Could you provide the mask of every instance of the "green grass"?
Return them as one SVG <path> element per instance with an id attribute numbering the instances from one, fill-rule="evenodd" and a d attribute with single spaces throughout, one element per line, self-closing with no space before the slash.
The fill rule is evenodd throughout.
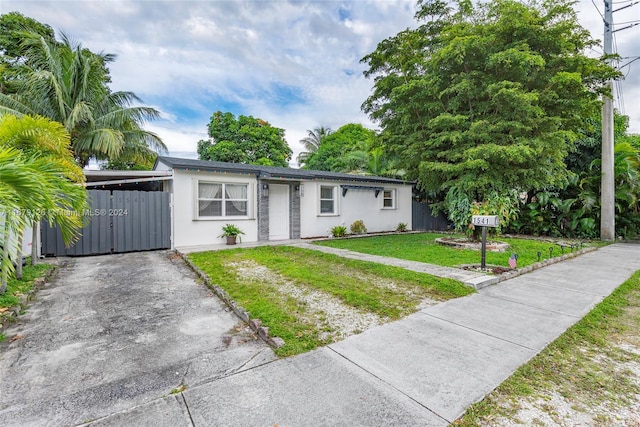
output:
<path id="1" fill-rule="evenodd" d="M 45 275 L 54 266 L 42 263 L 32 266 L 29 263 L 23 267 L 23 278 L 20 280 L 14 278 L 9 280 L 7 284 L 7 290 L 4 294 L 0 296 L 0 314 L 10 308 L 16 306 L 20 305 L 20 297 L 29 293 L 33 287 L 34 280 Z"/>
<path id="2" fill-rule="evenodd" d="M 284 283 L 290 283 L 305 291 L 320 291 L 339 300 L 345 305 L 366 312 L 375 314 L 386 320 L 395 320 L 415 311 L 419 303 L 428 297 L 440 301 L 471 294 L 473 290 L 456 281 L 368 262 L 346 259 L 334 255 L 285 246 L 265 247 L 206 252 L 188 255 L 189 259 L 209 277 L 213 283 L 221 287 L 254 318 L 259 318 L 270 330 L 270 335 L 282 338 L 286 345 L 276 350 L 277 354 L 284 356 L 302 353 L 332 342 L 323 332 L 322 319 L 309 319 L 309 306 L 278 289 Z M 243 267 L 255 271 L 257 266 L 267 267 L 275 275 L 269 281 L 237 271 Z M 394 286 L 385 286 L 391 282 Z"/>
<path id="3" fill-rule="evenodd" d="M 469 249 L 460 249 L 444 246 L 434 242 L 437 237 L 464 237 L 460 235 L 443 234 L 431 233 L 412 233 L 347 239 L 327 240 L 316 242 L 316 244 L 370 254 L 422 262 L 444 266 L 454 267 L 466 264 L 480 264 L 480 251 Z M 538 261 L 538 252 L 541 252 L 541 260 L 549 259 L 550 255 L 549 248 L 553 247 L 553 258 L 562 255 L 561 247 L 551 242 L 529 239 L 495 237 L 489 237 L 488 240 L 497 240 L 509 243 L 510 247 L 506 252 L 487 252 L 486 261 L 488 265 L 508 267 L 508 261 L 512 253 L 518 254 L 518 268 L 533 264 Z M 571 248 L 565 248 L 564 253 L 569 253 Z"/>
<path id="4" fill-rule="evenodd" d="M 612 362 L 640 361 L 640 355 L 624 350 L 617 343 L 625 341 L 640 344 L 640 270 L 599 304 L 579 322 L 569 329 L 529 362 L 520 368 L 482 401 L 469 407 L 464 416 L 453 424 L 457 426 L 491 425 L 491 421 L 500 416 L 510 418 L 517 412 L 519 398 L 545 398 L 551 389 L 572 402 L 573 406 L 587 411 L 595 406 L 604 404 L 613 410 L 628 407 L 634 400 L 638 387 L 629 371 L 615 367 Z M 613 420 L 604 420 L 601 425 L 608 425 Z"/>

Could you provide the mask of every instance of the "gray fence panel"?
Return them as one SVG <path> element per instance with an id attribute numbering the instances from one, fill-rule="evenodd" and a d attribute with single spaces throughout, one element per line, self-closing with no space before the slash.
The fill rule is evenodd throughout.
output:
<path id="1" fill-rule="evenodd" d="M 56 227 L 51 225 L 46 221 L 41 221 L 42 256 L 51 256 L 64 255 L 66 252 L 64 244 L 60 230 Z"/>
<path id="2" fill-rule="evenodd" d="M 171 248 L 171 203 L 170 205 L 171 198 L 171 194 L 167 192 L 162 192 L 161 201 L 162 205 L 162 209 L 159 209 L 156 211 L 161 212 L 160 217 L 161 224 L 162 224 L 160 228 L 161 232 L 159 237 L 161 242 L 162 247 Z"/>
<path id="3" fill-rule="evenodd" d="M 102 190 L 87 190 L 89 210 L 84 213 L 85 226 L 82 229 L 80 238 L 75 244 L 69 247 L 65 247 L 61 231 L 59 227 L 50 225 L 47 221 L 42 221 L 41 227 L 42 245 L 42 251 L 43 255 L 51 255 L 55 256 L 68 255 L 105 254 L 111 252 L 112 244 L 110 224 L 109 215 L 108 217 L 110 202 L 110 192 Z"/>
<path id="4" fill-rule="evenodd" d="M 152 199 L 147 203 L 148 215 L 153 222 L 150 221 L 151 226 L 149 228 L 150 249 L 154 249 L 167 248 L 171 247 L 171 242 L 170 235 L 171 231 L 170 216 L 170 194 L 166 192 L 147 192 L 147 196 Z"/>
<path id="5" fill-rule="evenodd" d="M 69 248 L 65 248 L 59 228 L 50 226 L 43 220 L 42 229 L 42 251 L 44 256 L 77 255 L 91 255 L 171 248 L 169 193 L 159 192 L 121 191 L 91 190 L 89 192 L 91 209 L 85 219 L 90 222 L 83 228 L 80 240 Z"/>
<path id="6" fill-rule="evenodd" d="M 118 248 L 125 248 L 130 246 L 130 239 L 128 238 L 131 219 L 133 218 L 133 212 L 129 209 L 127 197 L 127 192 L 119 191 L 114 191 L 112 197 L 112 207 L 114 214 L 112 218 L 113 230 L 113 243 L 116 253 Z"/>
<path id="7" fill-rule="evenodd" d="M 161 192 L 125 191 L 114 191 L 112 201 L 114 240 L 114 252 L 123 252 L 170 248 L 169 194 Z"/>
<path id="8" fill-rule="evenodd" d="M 432 216 L 432 211 L 428 202 L 421 202 L 413 201 L 412 206 L 412 229 L 418 231 L 444 231 L 448 230 L 450 221 L 446 217 L 444 214 L 440 213 L 436 217 Z"/>
<path id="9" fill-rule="evenodd" d="M 111 222 L 109 214 L 109 210 L 111 205 L 111 196 L 109 191 L 101 190 L 89 190 L 88 192 L 91 199 L 91 203 L 92 209 L 89 216 L 90 221 L 83 229 L 83 235 L 77 245 L 74 245 L 71 249 L 75 248 L 77 252 L 68 255 L 83 255 L 88 253 L 95 254 L 103 254 L 110 253 L 112 248 L 112 243 Z"/>

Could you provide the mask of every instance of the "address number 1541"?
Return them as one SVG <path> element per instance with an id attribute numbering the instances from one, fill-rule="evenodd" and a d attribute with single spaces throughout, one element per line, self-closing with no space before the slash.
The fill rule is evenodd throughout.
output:
<path id="1" fill-rule="evenodd" d="M 472 215 L 472 223 L 474 226 L 497 227 L 499 226 L 499 215 Z"/>

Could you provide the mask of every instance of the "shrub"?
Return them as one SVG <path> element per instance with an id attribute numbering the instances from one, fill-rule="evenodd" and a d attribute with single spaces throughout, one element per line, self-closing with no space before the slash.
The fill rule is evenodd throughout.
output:
<path id="1" fill-rule="evenodd" d="M 407 224 L 402 222 L 398 224 L 396 228 L 396 231 L 400 232 L 404 232 L 407 231 Z"/>
<path id="2" fill-rule="evenodd" d="M 334 237 L 343 237 L 345 236 L 347 232 L 347 228 L 344 226 L 336 226 L 331 228 L 331 235 Z"/>
<path id="3" fill-rule="evenodd" d="M 356 220 L 352 225 L 351 223 L 350 229 L 353 234 L 363 234 L 367 233 L 367 230 L 365 225 L 363 221 L 361 220 Z"/>

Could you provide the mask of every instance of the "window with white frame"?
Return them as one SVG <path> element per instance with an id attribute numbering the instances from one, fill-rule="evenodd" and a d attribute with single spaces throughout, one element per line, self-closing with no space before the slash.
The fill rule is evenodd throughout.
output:
<path id="1" fill-rule="evenodd" d="M 337 213 L 336 199 L 337 187 L 335 186 L 330 186 L 320 185 L 320 215 L 329 215 Z"/>
<path id="2" fill-rule="evenodd" d="M 383 191 L 383 209 L 394 209 L 396 204 L 395 202 L 395 198 L 396 192 L 394 189 L 386 189 L 384 190 Z"/>
<path id="3" fill-rule="evenodd" d="M 246 216 L 248 213 L 248 184 L 242 184 L 223 183 L 205 182 L 198 182 L 198 218 L 219 217 L 229 217 Z"/>

